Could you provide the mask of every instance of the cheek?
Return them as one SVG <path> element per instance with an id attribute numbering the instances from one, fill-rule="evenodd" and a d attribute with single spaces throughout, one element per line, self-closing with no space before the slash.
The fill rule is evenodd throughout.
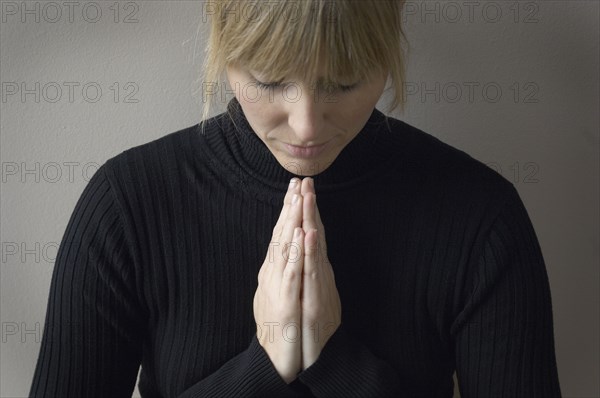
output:
<path id="1" fill-rule="evenodd" d="M 275 104 L 266 104 L 261 101 L 250 101 L 238 98 L 240 103 L 249 123 L 253 129 L 263 135 L 263 132 L 268 132 L 276 129 L 279 124 L 286 120 L 282 113 Z"/>
<path id="2" fill-rule="evenodd" d="M 375 96 L 371 91 L 366 93 L 361 93 L 353 96 L 351 100 L 346 102 L 342 108 L 344 113 L 350 121 L 350 119 L 355 121 L 358 120 L 363 119 L 365 115 L 369 116 L 378 101 L 379 97 Z"/>
<path id="3" fill-rule="evenodd" d="M 345 128 L 347 131 L 351 131 L 357 133 L 356 126 L 363 125 L 367 121 L 378 101 L 381 96 L 374 90 L 362 90 L 353 95 L 339 107 L 339 113 L 337 114 L 337 118 Z"/>
<path id="4" fill-rule="evenodd" d="M 383 93 L 384 87 L 382 83 L 378 84 L 371 85 L 364 89 L 359 91 L 353 95 L 348 108 L 351 108 L 353 113 L 358 114 L 362 114 L 366 113 L 371 114 L 372 110 L 376 105 Z"/>

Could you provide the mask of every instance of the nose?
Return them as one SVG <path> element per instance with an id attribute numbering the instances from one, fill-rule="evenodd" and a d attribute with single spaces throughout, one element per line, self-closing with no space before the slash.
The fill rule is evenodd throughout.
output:
<path id="1" fill-rule="evenodd" d="M 297 95 L 295 99 L 288 97 L 288 123 L 292 130 L 295 136 L 290 138 L 294 144 L 301 145 L 312 145 L 322 143 L 323 131 L 325 127 L 325 105 L 318 98 L 309 86 L 296 84 Z"/>

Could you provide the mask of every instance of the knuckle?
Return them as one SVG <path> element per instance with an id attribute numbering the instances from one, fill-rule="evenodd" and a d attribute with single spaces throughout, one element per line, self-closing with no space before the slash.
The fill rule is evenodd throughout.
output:
<path id="1" fill-rule="evenodd" d="M 318 279 L 320 275 L 318 270 L 317 269 L 314 269 L 304 272 L 304 276 L 312 280 L 316 280 Z"/>
<path id="2" fill-rule="evenodd" d="M 289 267 L 286 267 L 283 273 L 283 278 L 289 281 L 293 281 L 297 279 L 298 279 L 298 273 L 294 270 Z"/>
<path id="3" fill-rule="evenodd" d="M 304 304 L 304 307 L 307 313 L 310 314 L 310 318 L 313 320 L 309 320 L 310 325 L 315 323 L 317 319 L 319 319 L 322 312 L 321 307 L 323 307 L 319 304 L 318 300 L 306 300 Z"/>

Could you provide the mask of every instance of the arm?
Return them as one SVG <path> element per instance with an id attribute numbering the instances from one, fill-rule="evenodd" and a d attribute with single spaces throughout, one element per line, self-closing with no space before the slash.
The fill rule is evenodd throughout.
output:
<path id="1" fill-rule="evenodd" d="M 338 396 L 351 397 L 386 397 L 407 398 L 412 396 L 402 387 L 404 383 L 393 367 L 383 360 L 375 356 L 364 344 L 346 332 L 343 321 L 327 342 L 315 363 L 300 373 L 299 378 L 301 382 L 308 386 L 316 397 L 334 397 Z"/>
<path id="2" fill-rule="evenodd" d="M 268 332 L 261 335 L 254 334 L 248 348 L 220 367 L 218 371 L 195 384 L 181 394 L 178 398 L 203 397 L 302 397 L 303 387 L 297 382 L 296 373 L 301 367 L 302 356 L 299 344 L 278 339 Z M 252 309 L 257 326 L 275 319 L 282 321 L 300 322 L 299 303 L 302 262 L 297 262 L 295 258 L 282 255 L 274 261 L 266 259 L 259 271 L 257 288 L 254 296 Z M 302 234 L 293 234 L 300 230 L 300 209 L 298 205 L 292 206 L 291 201 L 295 184 L 290 184 L 284 199 L 284 205 L 273 231 L 272 240 L 298 243 L 302 238 Z"/>
<path id="3" fill-rule="evenodd" d="M 318 397 L 388 397 L 405 398 L 414 396 L 407 391 L 406 383 L 391 365 L 374 355 L 368 347 L 347 332 L 341 319 L 341 305 L 335 284 L 335 278 L 327 256 L 325 231 L 316 202 L 313 178 L 308 178 L 303 181 L 302 193 L 306 198 L 303 214 L 303 227 L 309 232 L 303 246 L 305 249 L 302 303 L 303 311 L 303 371 L 298 375 L 299 383 L 307 387 Z M 324 325 L 324 332 L 328 335 L 334 331 L 321 348 L 319 341 L 314 341 L 310 331 L 315 324 Z"/>
<path id="4" fill-rule="evenodd" d="M 512 187 L 507 201 L 493 224 L 480 255 L 476 259 L 474 268 L 469 273 L 460 311 L 451 328 L 451 334 L 454 338 L 458 382 L 462 398 L 481 397 L 541 397 L 548 398 L 561 397 L 555 355 L 551 298 L 547 273 L 539 244 L 526 210 L 516 190 Z"/>
<path id="5" fill-rule="evenodd" d="M 134 295 L 134 277 L 131 269 L 132 263 L 124 233 L 105 173 L 106 166 L 102 166 L 92 177 L 79 199 L 71 216 L 58 251 L 52 276 L 42 341 L 29 396 L 34 397 L 88 397 L 93 396 L 130 397 L 133 391 L 141 359 L 143 327 L 145 322 Z"/>
<path id="6" fill-rule="evenodd" d="M 512 397 L 561 397 L 555 356 L 550 292 L 547 274 L 541 251 L 530 220 L 516 190 L 512 187 L 503 209 L 497 218 L 474 268 L 470 273 L 468 287 L 462 294 L 464 301 L 450 332 L 455 342 L 457 375 L 462 398 L 499 396 Z M 349 397 L 374 396 L 387 396 L 406 397 L 411 395 L 401 388 L 405 383 L 386 362 L 376 357 L 362 344 L 345 331 L 342 323 L 329 340 L 315 363 L 298 376 L 318 397 L 334 396 L 341 393 Z"/>
<path id="7" fill-rule="evenodd" d="M 108 180 L 112 172 L 105 164 L 94 174 L 81 195 L 71 216 L 59 248 L 52 276 L 42 341 L 29 395 L 34 397 L 132 397 L 141 360 L 147 320 L 146 312 L 135 294 L 136 286 L 134 266 L 114 189 Z M 282 380 L 255 336 L 246 350 L 227 362 L 216 372 L 187 389 L 181 397 L 238 396 L 296 396 L 293 389 Z"/>
<path id="8" fill-rule="evenodd" d="M 248 348 L 227 362 L 216 372 L 195 384 L 178 396 L 178 398 L 205 397 L 299 397 L 303 396 L 294 389 L 295 383 L 287 384 L 280 376 L 263 347 L 259 343 L 256 335 L 254 335 Z"/>

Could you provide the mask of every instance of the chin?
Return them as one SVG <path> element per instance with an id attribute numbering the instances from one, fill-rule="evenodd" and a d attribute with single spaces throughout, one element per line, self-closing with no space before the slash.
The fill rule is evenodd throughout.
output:
<path id="1" fill-rule="evenodd" d="M 280 165 L 291 173 L 300 176 L 307 177 L 311 177 L 319 174 L 326 170 L 334 162 L 325 158 L 305 159 L 286 157 L 279 160 Z"/>

